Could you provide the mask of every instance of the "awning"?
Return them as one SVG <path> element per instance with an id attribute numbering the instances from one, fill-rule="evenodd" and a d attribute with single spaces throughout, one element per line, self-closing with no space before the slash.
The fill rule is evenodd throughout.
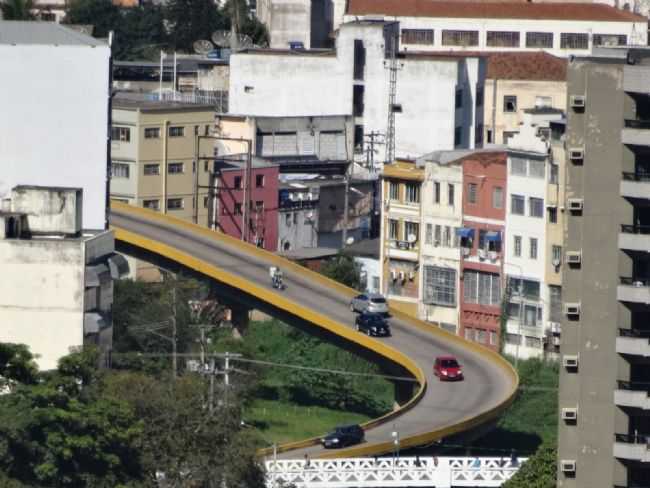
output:
<path id="1" fill-rule="evenodd" d="M 462 238 L 473 238 L 474 236 L 474 230 L 473 228 L 469 228 L 461 227 L 462 228 L 457 228 L 456 231 L 457 236 L 458 236 Z"/>
<path id="2" fill-rule="evenodd" d="M 490 231 L 486 233 L 485 237 L 486 241 L 491 242 L 501 242 L 501 233 L 498 231 Z"/>
<path id="3" fill-rule="evenodd" d="M 108 258 L 108 264 L 110 271 L 111 277 L 114 279 L 118 279 L 126 275 L 129 271 L 129 266 L 128 262 L 124 256 L 120 254 L 114 253 Z"/>
<path id="4" fill-rule="evenodd" d="M 84 314 L 84 335 L 97 334 L 101 330 L 109 325 L 111 325 L 98 313 L 91 312 Z"/>

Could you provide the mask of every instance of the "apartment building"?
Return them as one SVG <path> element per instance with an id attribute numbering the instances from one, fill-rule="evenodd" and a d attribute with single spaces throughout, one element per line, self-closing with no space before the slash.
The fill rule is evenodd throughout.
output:
<path id="1" fill-rule="evenodd" d="M 340 26 L 336 40 L 336 50 L 250 50 L 232 55 L 229 103 L 231 113 L 259 117 L 304 117 L 347 116 L 352 118 L 353 125 L 346 134 L 346 139 L 353 142 L 354 153 L 347 157 L 379 168 L 386 159 L 387 145 L 374 145 L 371 157 L 367 151 L 370 133 L 386 133 L 390 113 L 394 114 L 395 154 L 398 158 L 412 159 L 433 150 L 450 150 L 456 148 L 471 148 L 482 145 L 482 129 L 476 130 L 483 122 L 483 89 L 485 74 L 485 62 L 481 57 L 467 53 L 399 53 L 394 66 L 398 81 L 395 86 L 395 101 L 389 109 L 389 80 L 392 46 L 399 51 L 399 41 L 396 37 L 398 26 L 396 22 L 354 21 Z"/>
<path id="2" fill-rule="evenodd" d="M 385 166 L 381 181 L 383 209 L 380 234 L 381 244 L 380 261 L 382 268 L 380 287 L 386 296 L 405 305 L 417 313 L 419 296 L 420 270 L 419 264 L 420 256 L 421 185 L 424 179 L 424 170 L 416 165 L 415 161 L 398 160 L 392 164 Z"/>
<path id="3" fill-rule="evenodd" d="M 650 379 L 648 364 L 650 331 L 648 317 L 650 298 L 648 255 L 648 206 L 650 191 L 648 180 L 648 156 L 650 152 L 650 51 L 643 49 L 597 50 L 592 57 L 574 59 L 568 66 L 568 109 L 565 139 L 567 150 L 565 256 L 571 255 L 570 265 L 563 267 L 563 313 L 559 405 L 561 413 L 558 450 L 558 487 L 602 486 L 647 486 L 650 479 L 650 432 L 648 395 Z"/>
<path id="4" fill-rule="evenodd" d="M 507 144 L 510 137 L 518 133 L 524 120 L 525 110 L 534 109 L 541 110 L 564 110 L 566 103 L 566 70 L 567 60 L 542 51 L 534 52 L 503 52 L 487 54 L 487 72 L 485 84 L 485 104 L 483 125 L 485 132 L 484 141 L 489 144 Z"/>
<path id="5" fill-rule="evenodd" d="M 420 299 L 418 305 L 418 317 L 436 324 L 452 333 L 459 333 L 459 320 L 461 260 L 459 242 L 459 230 L 462 226 L 463 176 L 462 156 L 470 151 L 441 151 L 428 154 L 418 159 L 417 164 L 424 168 L 424 179 L 422 185 L 421 205 L 420 270 L 421 268 Z"/>
<path id="6" fill-rule="evenodd" d="M 502 51 L 506 50 L 535 51 L 542 49 L 558 56 L 587 54 L 592 47 L 609 46 L 647 45 L 647 18 L 625 10 L 620 10 L 608 5 L 593 3 L 561 2 L 553 3 L 498 1 L 473 1 L 451 2 L 420 0 L 405 2 L 398 0 L 387 0 L 380 2 L 369 0 L 349 0 L 344 21 L 368 18 L 398 21 L 400 26 L 401 46 L 409 50 L 461 50 Z"/>
<path id="7" fill-rule="evenodd" d="M 36 357 L 36 362 L 41 370 L 55 369 L 59 359 L 85 345 L 97 345 L 101 354 L 101 366 L 109 364 L 113 333 L 111 312 L 113 299 L 113 280 L 122 277 L 129 270 L 125 258 L 114 253 L 114 235 L 109 230 L 85 230 L 82 226 L 82 189 L 76 188 L 30 186 L 15 186 L 3 200 L 0 209 L 0 264 L 4 277 L 0 282 L 0 342 L 22 343 L 27 345 Z"/>

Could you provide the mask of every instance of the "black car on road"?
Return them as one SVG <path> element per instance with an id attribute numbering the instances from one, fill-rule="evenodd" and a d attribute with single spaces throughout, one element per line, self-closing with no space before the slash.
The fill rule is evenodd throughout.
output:
<path id="1" fill-rule="evenodd" d="M 363 332 L 370 336 L 390 336 L 391 334 L 390 327 L 383 315 L 378 313 L 362 313 L 356 317 L 355 321 L 356 331 Z"/>
<path id="2" fill-rule="evenodd" d="M 349 425 L 337 427 L 333 431 L 320 440 L 325 448 L 340 448 L 353 445 L 358 444 L 364 441 L 364 430 L 358 425 Z"/>

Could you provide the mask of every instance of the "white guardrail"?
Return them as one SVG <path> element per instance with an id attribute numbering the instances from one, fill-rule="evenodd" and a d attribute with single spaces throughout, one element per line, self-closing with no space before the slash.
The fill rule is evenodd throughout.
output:
<path id="1" fill-rule="evenodd" d="M 528 458 L 494 457 L 384 457 L 380 458 L 364 458 L 280 460 L 267 460 L 265 464 L 267 475 L 267 488 L 293 487 L 297 488 L 406 487 L 432 487 L 441 488 L 464 487 L 498 487 L 514 475 L 521 465 Z"/>

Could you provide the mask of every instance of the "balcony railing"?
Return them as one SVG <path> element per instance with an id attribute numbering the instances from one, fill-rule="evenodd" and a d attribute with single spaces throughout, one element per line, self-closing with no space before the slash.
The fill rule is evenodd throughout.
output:
<path id="1" fill-rule="evenodd" d="M 621 285 L 633 286 L 638 287 L 650 287 L 650 279 L 646 279 L 634 277 L 620 277 L 620 281 Z"/>
<path id="2" fill-rule="evenodd" d="M 650 339 L 650 330 L 646 330 L 630 329 L 619 328 L 619 337 L 642 338 L 646 338 Z"/>
<path id="3" fill-rule="evenodd" d="M 641 444 L 650 445 L 650 435 L 642 434 L 615 434 L 615 441 L 619 443 L 632 444 Z"/>
<path id="4" fill-rule="evenodd" d="M 646 235 L 650 234 L 650 225 L 629 225 L 623 224 L 625 225 L 621 225 L 621 232 L 629 234 L 641 234 Z"/>
<path id="5" fill-rule="evenodd" d="M 650 182 L 650 173 L 636 172 L 623 172 L 622 175 L 623 180 L 628 181 L 646 182 Z"/>
<path id="6" fill-rule="evenodd" d="M 631 119 L 627 119 L 624 121 L 625 127 L 625 128 L 638 129 L 650 129 L 650 120 Z"/>
<path id="7" fill-rule="evenodd" d="M 617 386 L 619 390 L 635 391 L 639 391 L 650 392 L 650 382 L 636 382 L 622 381 L 617 381 Z"/>

